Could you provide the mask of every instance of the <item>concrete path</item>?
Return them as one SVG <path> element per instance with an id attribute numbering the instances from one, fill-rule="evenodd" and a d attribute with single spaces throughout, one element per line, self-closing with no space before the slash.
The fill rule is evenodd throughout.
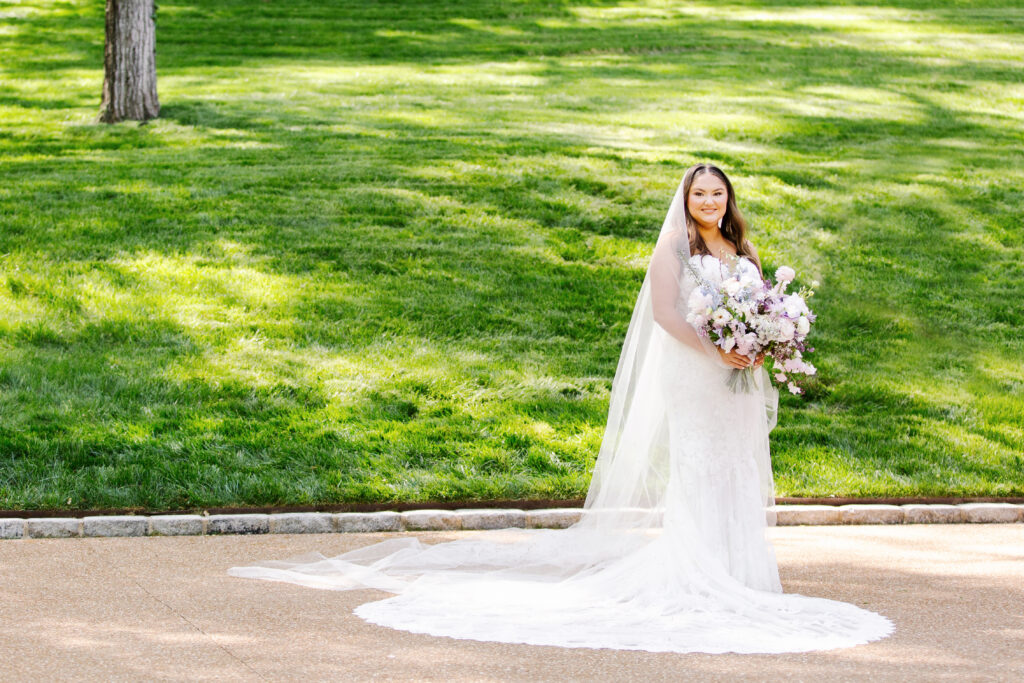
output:
<path id="1" fill-rule="evenodd" d="M 771 530 L 786 590 L 848 601 L 884 613 L 896 622 L 896 634 L 886 640 L 850 649 L 790 655 L 678 655 L 481 643 L 409 634 L 366 624 L 350 613 L 357 604 L 386 595 L 372 591 L 338 593 L 228 577 L 225 569 L 257 559 L 282 558 L 316 550 L 331 556 L 396 534 L 353 534 L 40 539 L 11 540 L 0 543 L 0 681 L 325 681 L 400 680 L 461 681 L 679 681 L 691 680 L 826 681 L 1024 681 L 1024 524 L 940 525 L 778 527 Z M 418 533 L 428 543 L 481 532 Z"/>

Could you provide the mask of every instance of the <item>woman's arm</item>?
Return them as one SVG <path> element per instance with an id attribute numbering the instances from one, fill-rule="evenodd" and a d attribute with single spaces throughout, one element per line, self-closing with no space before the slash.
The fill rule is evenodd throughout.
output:
<path id="1" fill-rule="evenodd" d="M 687 322 L 677 308 L 677 303 L 680 295 L 679 287 L 682 265 L 678 250 L 680 236 L 673 233 L 665 233 L 660 237 L 653 254 L 649 273 L 649 280 L 652 302 L 652 311 L 655 322 L 674 338 L 683 343 L 716 359 L 722 360 L 716 347 L 698 335 L 694 327 Z"/>
<path id="2" fill-rule="evenodd" d="M 688 323 L 676 307 L 679 296 L 679 281 L 682 265 L 679 255 L 674 252 L 678 237 L 670 233 L 661 236 L 655 247 L 649 271 L 649 279 L 653 317 L 656 323 L 662 327 L 667 333 L 681 342 L 701 351 L 706 351 L 696 330 Z"/>

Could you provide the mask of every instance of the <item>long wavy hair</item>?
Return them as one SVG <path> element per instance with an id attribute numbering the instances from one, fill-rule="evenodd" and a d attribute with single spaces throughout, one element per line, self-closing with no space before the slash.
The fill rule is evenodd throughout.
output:
<path id="1" fill-rule="evenodd" d="M 726 210 L 721 222 L 720 230 L 724 238 L 735 246 L 737 255 L 747 256 L 761 270 L 761 265 L 746 237 L 747 225 L 737 207 L 733 187 L 729 179 L 721 169 L 711 164 L 699 163 L 688 169 L 684 177 L 685 215 L 689 236 L 691 255 L 703 254 L 712 255 L 700 233 L 696 219 L 691 214 L 689 208 L 689 197 L 693 182 L 701 175 L 709 173 L 721 180 L 727 188 L 727 203 Z"/>

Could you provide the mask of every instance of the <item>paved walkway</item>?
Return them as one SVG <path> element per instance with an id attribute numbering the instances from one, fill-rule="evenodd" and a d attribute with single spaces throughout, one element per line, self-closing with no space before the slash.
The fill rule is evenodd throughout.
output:
<path id="1" fill-rule="evenodd" d="M 282 558 L 316 550 L 332 555 L 396 534 L 354 534 L 41 539 L 8 540 L 0 545 L 0 681 L 340 681 L 357 680 L 504 681 L 661 681 L 706 680 L 909 681 L 1024 680 L 1024 524 L 946 525 L 782 527 L 771 529 L 786 590 L 849 601 L 883 613 L 896 621 L 896 635 L 877 643 L 836 651 L 787 655 L 681 655 L 481 643 L 409 634 L 366 624 L 350 614 L 354 606 L 385 594 L 369 591 L 337 593 L 228 577 L 225 568 L 263 558 Z M 418 533 L 427 542 L 480 532 Z"/>

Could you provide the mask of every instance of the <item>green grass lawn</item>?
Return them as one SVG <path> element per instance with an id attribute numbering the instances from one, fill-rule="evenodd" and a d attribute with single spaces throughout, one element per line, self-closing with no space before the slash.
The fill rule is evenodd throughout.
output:
<path id="1" fill-rule="evenodd" d="M 619 348 L 663 213 L 686 166 L 707 159 L 730 172 L 767 270 L 792 264 L 805 281 L 818 278 L 817 380 L 804 400 L 786 396 L 772 442 L 779 495 L 1024 495 L 1024 69 L 1024 11 L 1018 2 L 752 3 L 459 1 L 413 2 L 161 0 L 156 21 L 161 118 L 148 124 L 96 125 L 102 76 L 103 4 L 100 0 L 0 2 L 0 509 L 131 507 L 166 509 L 238 505 L 583 496 L 598 448 Z"/>

